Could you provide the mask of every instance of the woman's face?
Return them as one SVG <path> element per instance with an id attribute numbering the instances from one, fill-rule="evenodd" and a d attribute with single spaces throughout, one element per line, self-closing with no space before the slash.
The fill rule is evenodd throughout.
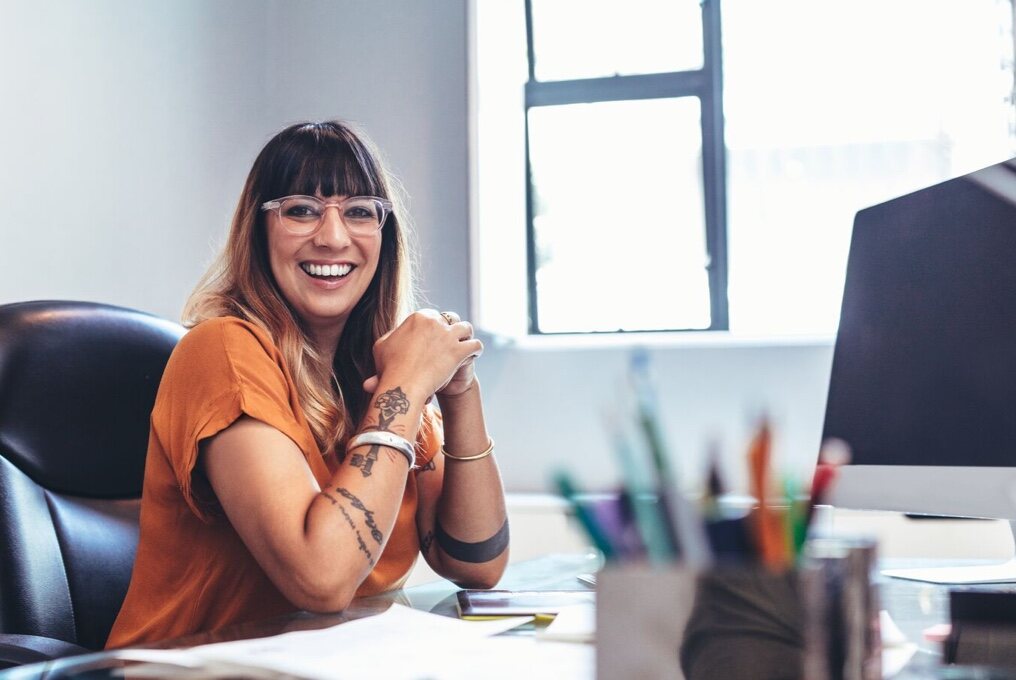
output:
<path id="1" fill-rule="evenodd" d="M 270 266 L 275 279 L 287 301 L 322 341 L 334 347 L 349 315 L 368 287 L 377 269 L 382 238 L 380 229 L 367 236 L 352 235 L 341 219 L 337 206 L 329 206 L 324 211 L 320 226 L 310 235 L 294 235 L 283 227 L 277 211 L 267 211 L 267 235 Z M 329 203 L 342 200 L 345 196 L 317 197 Z"/>

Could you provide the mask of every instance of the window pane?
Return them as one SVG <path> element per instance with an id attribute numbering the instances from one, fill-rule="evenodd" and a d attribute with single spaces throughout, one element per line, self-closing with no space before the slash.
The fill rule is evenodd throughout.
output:
<path id="1" fill-rule="evenodd" d="M 729 288 L 731 329 L 743 332 L 835 332 L 838 322 L 847 254 L 854 215 L 859 209 L 1013 156 L 1011 125 L 1012 41 L 1008 0 L 854 0 L 815 2 L 811 0 L 724 0 L 725 100 L 728 184 Z"/>
<path id="2" fill-rule="evenodd" d="M 702 194 L 700 108 L 697 97 L 530 108 L 529 131 L 537 263 L 536 270 L 539 331 L 556 332 L 707 328 L 710 323 L 710 313 Z"/>
<path id="3" fill-rule="evenodd" d="M 698 0 L 543 0 L 532 0 L 532 16 L 536 79 L 542 81 L 586 78 L 700 69 L 702 65 L 701 9 Z"/>

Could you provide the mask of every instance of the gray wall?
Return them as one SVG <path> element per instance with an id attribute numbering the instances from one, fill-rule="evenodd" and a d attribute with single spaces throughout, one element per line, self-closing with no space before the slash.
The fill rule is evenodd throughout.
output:
<path id="1" fill-rule="evenodd" d="M 375 1 L 125 0 L 0 0 L 0 181 L 6 190 L 0 229 L 0 303 L 43 298 L 87 299 L 120 304 L 175 318 L 221 239 L 248 166 L 264 142 L 287 122 L 337 116 L 361 123 L 383 150 L 408 191 L 421 245 L 421 286 L 433 306 L 468 311 L 467 0 Z M 662 407 L 677 460 L 688 477 L 699 473 L 705 441 L 714 436 L 722 442 L 734 480 L 741 480 L 741 458 L 751 416 L 766 408 L 775 416 L 783 458 L 798 470 L 807 470 L 817 445 L 831 353 L 828 343 L 791 346 L 660 346 L 652 350 Z M 611 402 L 628 353 L 625 349 L 490 347 L 480 363 L 488 415 L 507 485 L 512 490 L 542 490 L 552 468 L 567 463 L 587 486 L 609 486 L 617 477 L 598 413 Z"/>

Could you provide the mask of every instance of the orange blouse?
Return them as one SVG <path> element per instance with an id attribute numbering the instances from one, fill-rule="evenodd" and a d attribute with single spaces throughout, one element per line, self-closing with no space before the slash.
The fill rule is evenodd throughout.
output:
<path id="1" fill-rule="evenodd" d="M 337 462 L 323 458 L 300 406 L 297 391 L 282 354 L 265 332 L 238 318 L 224 317 L 204 321 L 185 334 L 168 361 L 152 414 L 141 507 L 139 545 L 128 592 L 107 642 L 107 648 L 146 643 L 220 628 L 235 623 L 266 618 L 295 610 L 267 577 L 226 518 L 202 474 L 194 475 L 199 443 L 226 428 L 244 414 L 277 428 L 298 446 L 320 487 L 325 488 Z M 406 580 L 420 551 L 416 527 L 417 489 L 415 475 L 410 475 L 392 534 L 376 564 L 356 594 L 367 595 L 399 587 Z M 439 449 L 441 438 L 440 415 L 428 408 L 417 444 L 417 464 L 426 464 Z"/>

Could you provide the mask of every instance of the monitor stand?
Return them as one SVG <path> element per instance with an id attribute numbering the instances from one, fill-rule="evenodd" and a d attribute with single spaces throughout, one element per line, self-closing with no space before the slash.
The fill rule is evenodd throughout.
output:
<path id="1" fill-rule="evenodd" d="M 1016 556 L 1000 563 L 947 567 L 892 569 L 882 570 L 883 575 L 897 578 L 942 584 L 968 585 L 981 584 L 1016 583 Z M 1014 546 L 1016 546 L 1016 521 L 1010 520 L 1009 525 L 1014 538 Z"/>

